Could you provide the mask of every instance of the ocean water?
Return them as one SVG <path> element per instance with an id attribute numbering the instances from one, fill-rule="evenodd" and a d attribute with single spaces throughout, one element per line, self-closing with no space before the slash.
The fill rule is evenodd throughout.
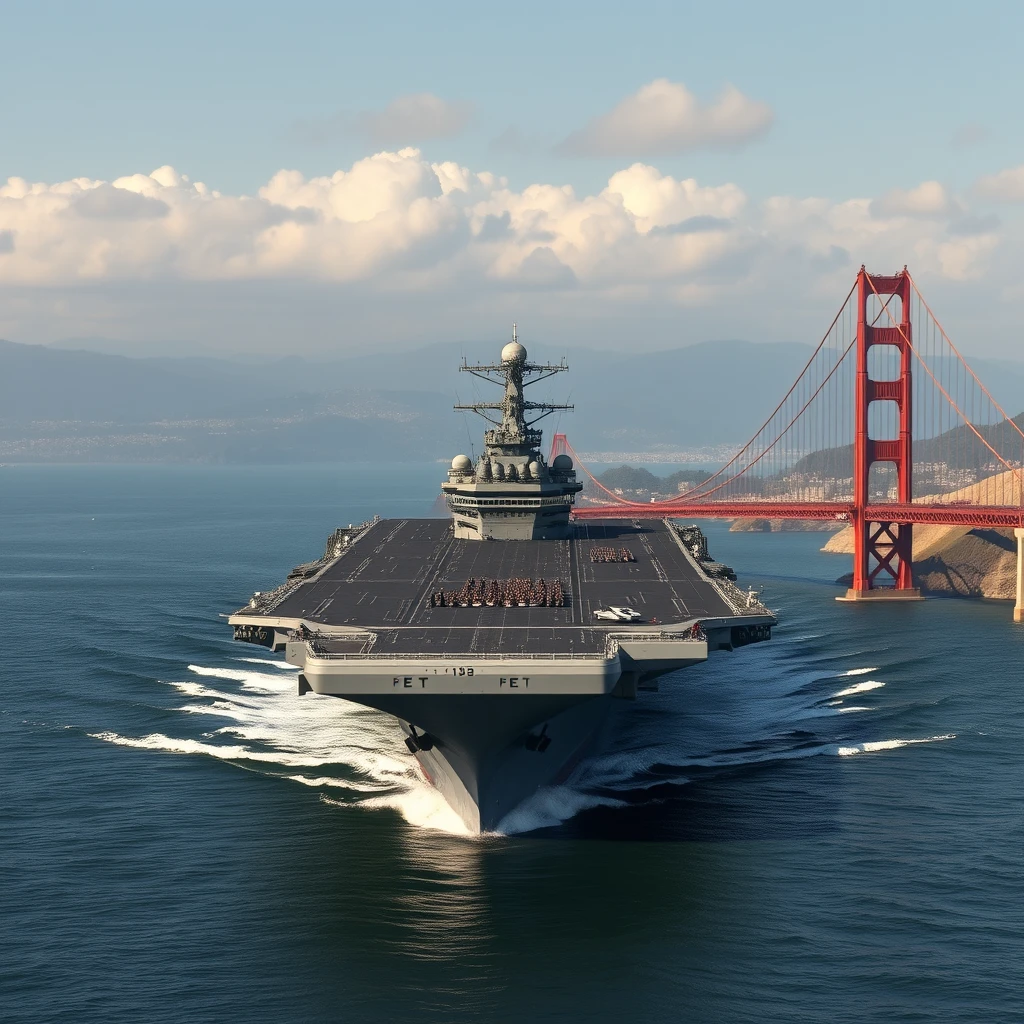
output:
<path id="1" fill-rule="evenodd" d="M 896 608 L 838 605 L 833 580 L 848 568 L 844 558 L 820 554 L 821 534 L 734 534 L 708 523 L 712 553 L 758 587 L 782 620 L 771 643 L 713 656 L 707 665 L 663 680 L 660 691 L 617 706 L 617 739 L 562 787 L 543 792 L 504 822 L 503 834 L 471 839 L 416 771 L 387 718 L 329 698 L 297 697 L 293 670 L 260 649 L 232 643 L 222 616 L 320 551 L 331 528 L 373 515 L 426 515 L 436 491 L 437 466 L 295 467 L 10 467 L 0 470 L 0 612 L 7 641 L 0 678 L 0 1020 L 21 1022 L 546 1021 L 1022 1021 L 1024 1014 L 1024 635 L 1006 605 L 935 600 Z"/>

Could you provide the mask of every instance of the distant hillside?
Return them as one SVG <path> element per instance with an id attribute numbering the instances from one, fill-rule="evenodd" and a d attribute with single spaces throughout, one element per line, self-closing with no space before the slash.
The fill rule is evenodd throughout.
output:
<path id="1" fill-rule="evenodd" d="M 982 473 L 994 462 L 994 457 L 979 435 L 1011 464 L 1024 462 L 1024 437 L 1009 423 L 1005 421 L 993 425 L 975 424 L 973 429 L 961 426 L 932 438 L 915 438 L 913 444 L 915 471 L 915 492 L 920 496 L 929 493 L 942 493 L 942 483 L 928 484 L 922 467 L 929 463 L 944 465 L 951 453 L 955 453 L 956 468 Z M 810 453 L 794 465 L 793 473 L 821 473 L 842 477 L 853 475 L 853 451 L 852 444 L 838 448 Z M 1015 398 L 1010 408 L 1018 408 L 1024 405 L 1024 389 Z M 1012 417 L 1018 428 L 1024 429 L 1024 412 Z"/>
<path id="2" fill-rule="evenodd" d="M 454 401 L 495 400 L 497 393 L 475 377 L 457 370 L 464 355 L 471 361 L 495 359 L 495 344 L 447 343 L 403 353 L 382 352 L 329 360 L 302 359 L 134 358 L 86 351 L 0 342 L 0 461 L 277 460 L 445 459 L 481 446 L 482 423 L 470 414 L 452 413 Z M 650 355 L 531 347 L 531 358 L 542 362 L 568 358 L 570 373 L 556 375 L 531 390 L 531 397 L 572 402 L 576 411 L 552 416 L 542 422 L 548 439 L 556 429 L 567 432 L 577 450 L 651 453 L 740 443 L 755 431 L 805 363 L 810 349 L 797 343 L 706 342 Z M 1003 366 L 990 376 L 1006 391 L 1024 396 L 1024 367 Z"/>
<path id="3" fill-rule="evenodd" d="M 664 476 L 657 475 L 641 467 L 624 465 L 603 471 L 597 478 L 602 485 L 611 490 L 620 491 L 631 497 L 640 497 L 645 499 L 652 495 L 671 495 L 677 493 L 683 484 L 691 485 L 702 482 L 708 478 L 711 473 L 699 469 L 689 470 L 680 470 Z"/>

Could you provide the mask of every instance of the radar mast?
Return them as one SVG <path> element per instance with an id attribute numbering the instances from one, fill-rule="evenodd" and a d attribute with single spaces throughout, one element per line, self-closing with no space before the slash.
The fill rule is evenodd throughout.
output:
<path id="1" fill-rule="evenodd" d="M 527 401 L 524 396 L 525 388 L 569 369 L 564 359 L 558 364 L 542 364 L 528 362 L 526 349 L 518 341 L 517 326 L 514 322 L 512 341 L 502 348 L 500 364 L 470 365 L 464 359 L 459 372 L 468 372 L 483 380 L 504 387 L 504 396 L 500 403 L 481 402 L 455 405 L 455 410 L 475 412 L 494 426 L 485 432 L 485 442 L 490 454 L 510 456 L 538 453 L 543 433 L 533 426 L 554 411 L 572 411 L 574 405 Z M 499 418 L 491 413 L 500 413 Z"/>
<path id="2" fill-rule="evenodd" d="M 455 410 L 476 412 L 492 426 L 484 434 L 486 450 L 475 466 L 468 456 L 456 455 L 442 488 L 453 515 L 455 538 L 508 540 L 565 538 L 570 535 L 570 515 L 575 495 L 582 489 L 568 455 L 558 455 L 549 466 L 540 450 L 542 432 L 535 424 L 553 412 L 574 409 L 570 404 L 526 401 L 524 388 L 568 369 L 564 358 L 559 364 L 529 363 L 526 348 L 519 342 L 517 324 L 513 324 L 512 340 L 501 349 L 500 363 L 471 365 L 464 360 L 459 369 L 504 389 L 501 401 L 457 404 Z"/>

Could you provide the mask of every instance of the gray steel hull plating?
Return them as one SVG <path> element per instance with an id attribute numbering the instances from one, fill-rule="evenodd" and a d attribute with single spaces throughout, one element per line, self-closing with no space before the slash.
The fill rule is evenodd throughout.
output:
<path id="1" fill-rule="evenodd" d="M 417 737 L 422 745 L 425 731 L 430 749 L 418 749 L 415 755 L 423 771 L 473 834 L 498 830 L 503 819 L 541 788 L 564 781 L 575 765 L 597 743 L 610 709 L 610 693 L 585 697 L 541 696 L 515 700 L 516 715 L 508 717 L 508 700 L 468 697 L 434 698 L 429 710 L 439 716 L 429 730 L 411 725 L 404 716 L 405 708 L 379 706 L 399 719 L 408 737 Z M 416 716 L 424 722 L 422 705 Z"/>

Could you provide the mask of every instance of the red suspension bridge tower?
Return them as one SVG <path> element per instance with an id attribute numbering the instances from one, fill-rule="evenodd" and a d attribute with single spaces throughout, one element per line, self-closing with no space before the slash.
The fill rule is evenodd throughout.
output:
<path id="1" fill-rule="evenodd" d="M 894 276 L 869 275 L 862 266 L 857 279 L 857 318 L 853 464 L 854 502 L 851 517 L 855 545 L 852 584 L 843 600 L 920 599 L 920 591 L 913 585 L 913 524 L 893 521 L 872 521 L 869 517 L 871 467 L 879 462 L 895 465 L 896 501 L 903 506 L 911 504 L 913 468 L 912 406 L 911 279 L 906 269 Z M 869 432 L 870 409 L 874 402 L 894 402 L 897 408 L 898 437 L 886 439 L 872 439 Z M 874 379 L 870 374 L 869 351 L 876 346 L 891 346 L 899 352 L 899 376 L 895 379 Z M 900 304 L 900 319 L 898 324 L 890 317 L 891 326 L 875 326 L 868 314 L 868 305 L 873 297 L 884 307 L 897 298 Z"/>

